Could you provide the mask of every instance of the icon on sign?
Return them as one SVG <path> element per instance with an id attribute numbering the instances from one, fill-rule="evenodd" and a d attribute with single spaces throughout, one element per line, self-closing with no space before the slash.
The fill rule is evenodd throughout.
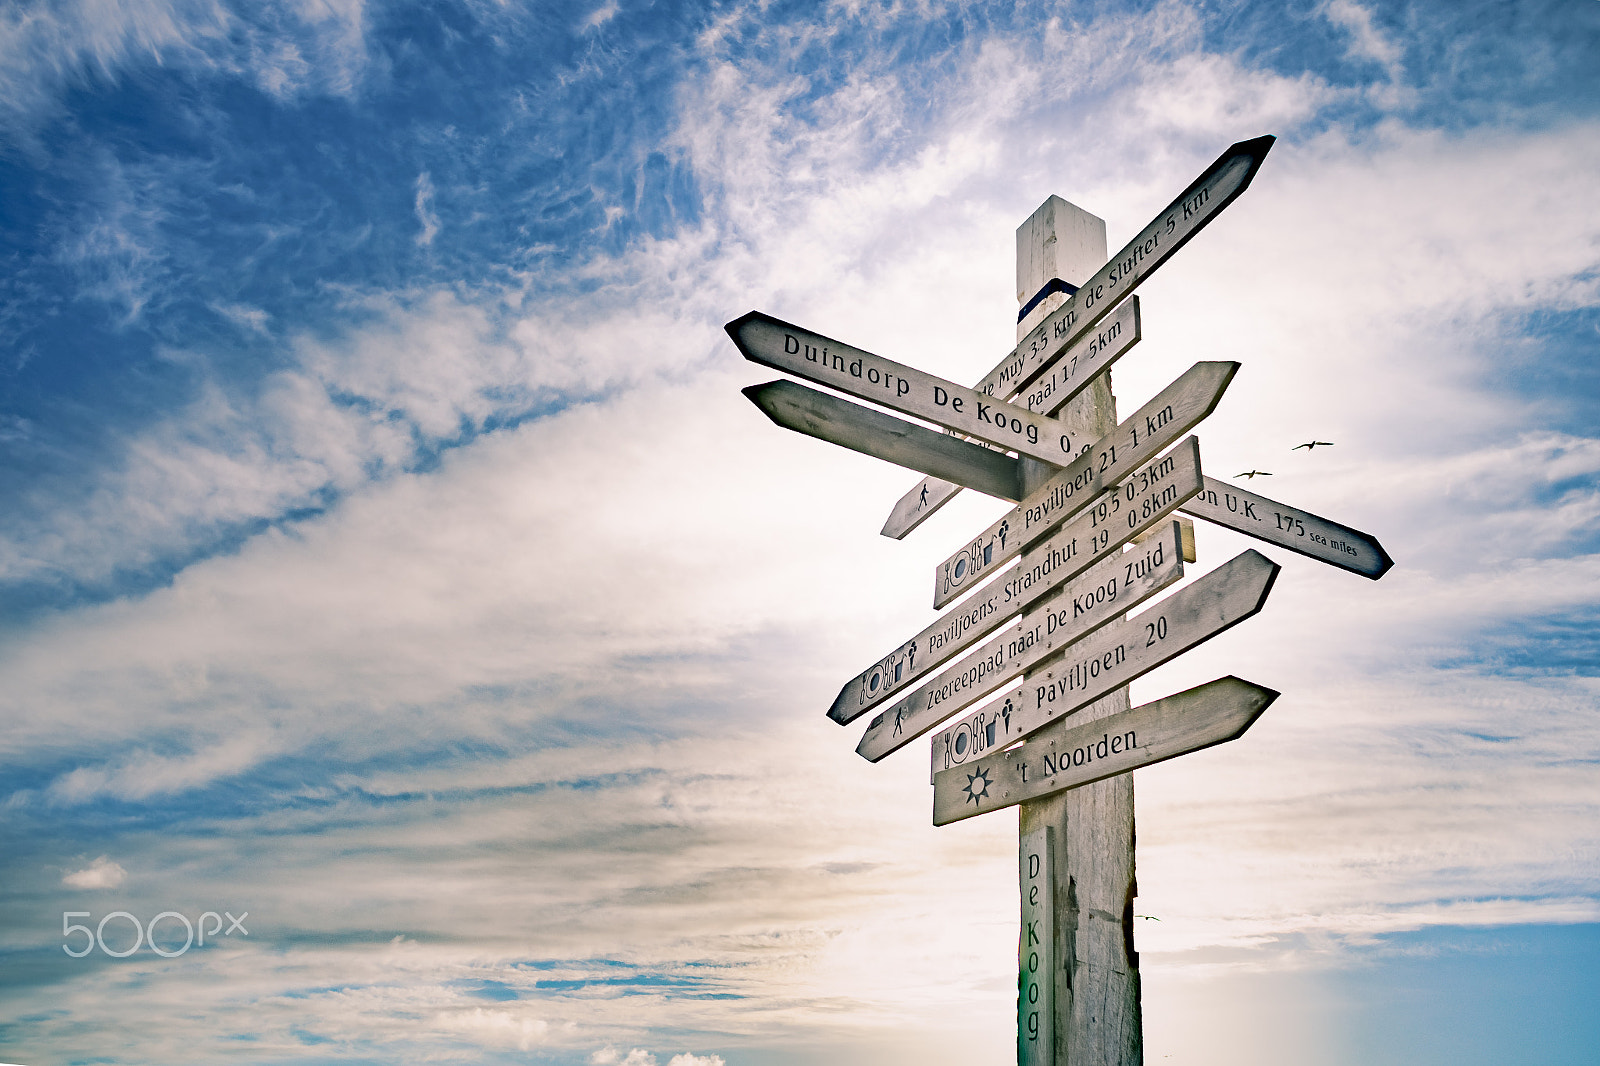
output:
<path id="1" fill-rule="evenodd" d="M 981 770 L 976 774 L 968 775 L 968 781 L 963 790 L 968 794 L 968 799 L 976 804 L 988 796 L 988 789 L 990 782 L 987 770 Z"/>

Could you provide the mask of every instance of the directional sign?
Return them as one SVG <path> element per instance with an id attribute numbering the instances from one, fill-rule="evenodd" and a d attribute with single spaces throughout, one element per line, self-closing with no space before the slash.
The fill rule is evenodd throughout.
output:
<path id="1" fill-rule="evenodd" d="M 898 501 L 885 522 L 880 535 L 901 540 L 961 491 L 962 485 L 927 475 Z"/>
<path id="2" fill-rule="evenodd" d="M 1036 603 L 1019 620 L 943 670 L 921 681 L 883 711 L 881 717 L 892 722 L 945 718 L 989 695 L 1024 672 L 1182 578 L 1182 534 L 1177 522 L 1171 522 L 1168 529 L 1131 552 L 1114 555 L 1086 572 L 1083 577 L 1065 589 Z M 870 704 L 840 720 L 845 723 L 876 704 Z"/>
<path id="3" fill-rule="evenodd" d="M 1049 795 L 1239 738 L 1280 694 L 1275 691 L 1229 676 L 1151 703 L 1076 726 L 1066 718 L 1011 749 L 935 774 L 933 823 L 942 825 Z"/>
<path id="4" fill-rule="evenodd" d="M 1121 303 L 1095 332 L 1080 338 L 1057 359 L 1048 375 L 1028 391 L 1025 401 L 1030 410 L 1053 416 L 1094 378 L 1088 371 L 1106 369 L 1141 339 L 1138 297 Z M 897 503 L 880 534 L 900 540 L 960 491 L 961 486 L 933 477 L 926 477 Z M 1012 399 L 1010 394 L 999 398 Z"/>
<path id="5" fill-rule="evenodd" d="M 1059 355 L 1098 323 L 1115 305 L 1204 227 L 1247 188 L 1275 140 L 1270 135 L 1233 144 L 1111 260 L 1033 330 L 974 387 L 978 391 L 1010 398 L 1052 365 Z M 886 524 L 886 535 L 900 537 L 912 527 L 892 532 Z M 954 492 L 943 495 L 944 501 L 954 496 Z"/>
<path id="6" fill-rule="evenodd" d="M 1096 331 L 1080 338 L 1057 359 L 1050 372 L 1027 392 L 1026 404 L 1030 410 L 1053 416 L 1094 378 L 1088 371 L 1107 369 L 1141 339 L 1138 297 L 1120 304 Z M 961 486 L 938 478 L 926 477 L 897 503 L 881 531 L 881 535 L 901 539 L 961 490 Z M 1008 394 L 1001 399 L 1013 399 Z"/>
<path id="7" fill-rule="evenodd" d="M 900 465 L 951 480 L 986 494 L 1013 501 L 1020 499 L 1018 461 L 1013 457 L 787 381 L 776 381 L 744 388 L 742 392 L 779 426 Z"/>
<path id="8" fill-rule="evenodd" d="M 1057 420 L 813 332 L 753 310 L 724 326 L 745 358 L 928 421 L 981 441 L 1056 465 L 1067 465 L 1078 451 L 1065 426 Z"/>
<path id="9" fill-rule="evenodd" d="M 1376 580 L 1395 565 L 1377 540 L 1369 535 L 1305 511 L 1206 477 L 1203 491 L 1181 507 L 1189 514 L 1304 555 Z"/>
<path id="10" fill-rule="evenodd" d="M 1066 716 L 1257 613 L 1264 603 L 1280 567 L 1253 550 L 1248 550 L 1230 562 L 1136 616 L 1106 626 L 1071 647 L 1055 663 L 1007 693 L 1001 700 L 970 714 L 934 735 L 930 765 L 934 774 L 1016 742 L 1057 719 Z M 868 736 L 857 750 L 872 761 L 894 748 L 886 746 L 887 737 Z"/>
<path id="11" fill-rule="evenodd" d="M 1005 515 L 939 565 L 940 584 L 972 586 L 1087 505 L 1103 485 L 1116 485 L 1138 464 L 1161 451 L 1207 417 L 1215 407 L 1239 366 L 1237 362 L 1200 362 L 1193 367 Z M 957 566 L 968 568 L 959 583 L 949 580 Z"/>
<path id="12" fill-rule="evenodd" d="M 1134 297 L 1118 305 L 1090 331 L 1081 335 L 1047 366 L 1046 371 L 1015 396 L 1031 410 L 1053 415 L 1088 386 L 1095 376 L 1106 370 L 1141 339 L 1142 332 L 1138 297 Z"/>
<path id="13" fill-rule="evenodd" d="M 1017 594 L 1016 582 L 1023 572 L 1019 564 L 990 581 L 987 586 L 844 684 L 827 715 L 843 725 L 904 691 L 917 678 L 969 648 L 1024 609 L 1023 597 Z M 1042 593 L 1035 602 L 1039 610 L 1055 595 L 1077 596 L 1073 590 L 1100 589 L 1114 567 L 1123 565 L 1118 554 L 1112 553 L 1101 563 L 1088 569 L 1067 591 Z M 1181 532 L 1181 559 L 1194 562 L 1193 528 L 1183 528 Z M 1148 545 L 1165 532 L 1154 527 L 1134 542 Z M 1185 520 L 1180 520 L 1180 526 L 1193 526 Z"/>
<path id="14" fill-rule="evenodd" d="M 1065 348 L 1092 329 L 1112 308 L 1197 233 L 1248 187 L 1275 138 L 1267 136 L 1233 144 L 1129 243 L 1027 335 L 978 384 L 975 390 L 995 395 L 1018 391 L 1039 376 Z"/>
<path id="15" fill-rule="evenodd" d="M 1101 494 L 1076 518 L 1024 553 L 1014 584 L 1019 595 L 1028 603 L 1151 527 L 1201 487 L 1198 441 L 1192 436 L 1167 454 L 1150 461 L 1112 488 Z M 940 608 L 967 594 L 976 584 L 970 573 L 989 565 L 984 555 L 990 546 L 973 547 L 967 556 L 935 571 L 934 608 Z M 1002 550 L 1003 543 L 992 548 Z"/>

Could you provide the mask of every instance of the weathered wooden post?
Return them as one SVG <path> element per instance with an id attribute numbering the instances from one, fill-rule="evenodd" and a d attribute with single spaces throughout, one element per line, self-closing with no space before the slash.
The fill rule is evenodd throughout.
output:
<path id="1" fill-rule="evenodd" d="M 1020 805 L 1019 836 L 1023 919 L 1019 955 L 1019 1066 L 1130 1066 L 1142 1062 L 1139 970 L 1131 927 L 1135 892 L 1133 775 L 1124 774 Z M 1022 306 L 1059 280 L 1076 289 L 1108 260 L 1105 221 L 1058 197 L 1050 196 L 1016 232 L 1016 292 Z M 1094 441 L 1117 427 L 1116 409 L 1109 367 L 1056 415 L 1074 436 Z M 1128 689 L 1123 687 L 1074 714 L 1075 721 L 1088 721 L 1129 708 Z M 1018 341 L 1069 295 L 1065 289 L 1050 293 L 1017 322 Z M 1056 469 L 1026 458 L 1020 467 L 1025 498 L 1053 475 Z M 1048 916 L 1029 899 L 1042 886 L 1027 873 L 1042 860 L 1050 875 L 1043 896 L 1050 901 Z"/>
<path id="2" fill-rule="evenodd" d="M 1018 504 L 935 568 L 933 606 L 945 614 L 844 684 L 826 714 L 841 726 L 875 711 L 856 752 L 874 763 L 927 733 L 936 826 L 1019 805 L 1018 1062 L 1027 1066 L 1134 1066 L 1142 1061 L 1140 981 L 1132 928 L 1135 891 L 1133 770 L 1240 737 L 1279 694 L 1231 676 L 1131 709 L 1126 684 L 1261 611 L 1280 568 L 1250 549 L 1154 604 L 1130 613 L 1178 581 L 1194 550 L 1178 510 L 1375 580 L 1393 565 L 1377 541 L 1356 530 L 1202 475 L 1198 438 L 1183 436 L 1211 414 L 1239 366 L 1233 362 L 1199 362 L 1119 424 L 1110 382 L 1110 366 L 1141 339 L 1137 285 L 1245 191 L 1273 141 L 1264 137 L 1234 144 L 1108 261 L 1104 221 L 1052 195 L 1017 232 L 1018 344 L 970 388 L 753 310 L 725 327 L 745 358 L 945 429 L 945 433 L 783 379 L 747 387 L 744 393 L 778 425 L 927 474 L 892 508 L 882 534 L 903 538 L 965 487 Z"/>

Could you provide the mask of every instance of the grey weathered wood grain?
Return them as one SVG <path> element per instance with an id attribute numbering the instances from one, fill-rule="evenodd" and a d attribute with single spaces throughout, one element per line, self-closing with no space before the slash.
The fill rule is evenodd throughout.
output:
<path id="1" fill-rule="evenodd" d="M 1137 615 L 1107 625 L 1072 645 L 1000 699 L 945 726 L 932 739 L 929 768 L 935 774 L 1003 748 L 1070 714 L 1260 612 L 1280 567 L 1252 549 Z M 858 750 L 869 760 L 887 753 L 889 738 L 880 733 L 864 739 Z"/>
<path id="2" fill-rule="evenodd" d="M 928 421 L 974 439 L 1060 466 L 1072 461 L 1083 442 L 1074 440 L 1057 420 L 884 357 L 753 310 L 726 325 L 726 329 L 745 358 L 899 412 Z"/>
<path id="3" fill-rule="evenodd" d="M 880 531 L 880 535 L 896 539 L 902 539 L 935 513 L 947 502 L 961 491 L 962 486 L 937 478 L 926 476 L 900 499 L 891 511 Z"/>
<path id="4" fill-rule="evenodd" d="M 1188 370 L 1114 430 L 1098 439 L 1088 450 L 938 566 L 945 583 L 956 565 L 968 566 L 962 582 L 969 586 L 984 578 L 1089 504 L 1104 487 L 1118 484 L 1148 458 L 1158 454 L 1212 413 L 1240 364 L 1233 362 L 1200 362 Z"/>
<path id="5" fill-rule="evenodd" d="M 1075 717 L 1064 718 L 1013 748 L 994 752 L 975 761 L 935 775 L 933 824 L 942 825 L 1054 794 L 1235 739 L 1242 735 L 1280 694 L 1231 676 L 1135 708 L 1080 725 Z"/>
<path id="6" fill-rule="evenodd" d="M 1056 954 L 1054 882 L 1052 876 L 1054 857 L 1051 827 L 1046 826 L 1020 836 L 1019 844 L 1019 884 L 1021 891 L 1021 922 L 1018 945 L 1018 1066 L 1050 1066 L 1054 1061 L 1054 978 L 1058 967 Z"/>
<path id="7" fill-rule="evenodd" d="M 1014 501 L 1020 498 L 1017 460 L 1011 456 L 788 381 L 775 381 L 743 388 L 742 392 L 779 426 L 902 466 L 943 477 L 989 495 Z"/>
<path id="8" fill-rule="evenodd" d="M 1184 504 L 1181 509 L 1194 516 L 1374 580 L 1381 578 L 1394 564 L 1377 540 L 1367 534 L 1306 511 L 1207 477 L 1202 492 Z"/>
<path id="9" fill-rule="evenodd" d="M 1051 875 L 1056 906 L 1055 1060 L 1069 1066 L 1093 1056 L 1091 1044 L 1109 1031 L 1139 1039 L 1140 1023 L 1136 959 L 1130 942 L 1090 916 L 1125 898 L 1130 906 L 1133 889 L 1133 798 L 1131 775 L 1107 780 L 1059 796 L 1020 805 L 1018 832 L 1025 835 L 1045 826 L 1052 827 L 1055 854 Z M 1080 285 L 1106 261 L 1104 222 L 1053 196 L 1017 230 L 1017 290 L 1035 292 L 1052 275 Z M 1111 431 L 1118 423 L 1109 372 L 1095 378 L 1084 392 L 1060 411 L 1061 419 L 1082 432 L 1098 436 Z M 1054 295 L 1017 327 L 1019 340 L 1065 301 Z M 1025 493 L 1038 489 L 1052 472 L 1025 461 L 1019 464 Z M 1128 707 L 1125 688 L 1078 713 L 1085 716 Z M 1100 1004 L 1099 1017 L 1117 1020 L 1081 1033 L 1079 1013 L 1089 1004 Z M 1119 968 L 1085 967 L 1082 959 L 1109 959 L 1123 950 Z M 1046 275 L 1031 274 L 1053 260 L 1057 269 Z"/>
<path id="10" fill-rule="evenodd" d="M 1022 554 L 1015 580 L 1004 587 L 1027 603 L 1085 569 L 1151 527 L 1199 490 L 1202 484 L 1198 440 L 1191 436 L 1170 452 L 1146 463 L 1115 487 L 1100 494 L 1078 516 Z M 971 578 L 972 572 L 986 566 L 985 552 L 1004 547 L 974 544 L 970 554 L 935 570 L 934 608 L 940 608 L 964 596 L 979 583 Z"/>
<path id="11" fill-rule="evenodd" d="M 1169 521 L 1164 535 L 1148 540 L 1140 551 L 1113 555 L 1085 572 L 1079 580 L 1033 604 L 1020 618 L 945 668 L 905 688 L 881 714 L 889 721 L 921 720 L 930 715 L 944 718 L 991 694 L 1030 667 L 1178 581 L 1183 574 L 1182 535 L 1177 521 Z M 836 721 L 847 722 L 882 703 L 882 699 L 864 702 L 874 687 L 870 678 L 865 684 L 847 684 L 829 713 Z"/>

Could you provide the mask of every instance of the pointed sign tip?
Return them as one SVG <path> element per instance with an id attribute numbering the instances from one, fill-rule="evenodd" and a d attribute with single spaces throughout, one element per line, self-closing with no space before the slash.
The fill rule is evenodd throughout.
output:
<path id="1" fill-rule="evenodd" d="M 774 398 L 773 393 L 784 391 L 784 387 L 791 384 L 782 378 L 771 381 L 747 386 L 740 390 L 768 419 L 783 428 L 788 428 L 778 417 L 772 401 Z"/>
<path id="2" fill-rule="evenodd" d="M 1356 530 L 1361 536 L 1368 540 L 1379 558 L 1379 567 L 1373 572 L 1361 572 L 1361 574 L 1371 580 L 1375 581 L 1381 578 L 1395 566 L 1395 562 L 1389 555 L 1380 542 L 1369 534 Z"/>
<path id="3" fill-rule="evenodd" d="M 760 316 L 759 312 L 752 310 L 726 323 L 723 327 L 735 344 L 739 345 L 739 330 L 748 322 Z"/>
<path id="4" fill-rule="evenodd" d="M 1255 156 L 1258 160 L 1264 157 L 1273 146 L 1276 140 L 1276 135 L 1267 134 L 1235 143 L 1230 149 L 1230 154 L 1243 152 Z"/>
<path id="5" fill-rule="evenodd" d="M 1265 709 L 1280 696 L 1280 692 L 1230 674 L 1208 684 L 1211 685 L 1227 684 L 1233 686 L 1242 686 L 1254 693 L 1262 700 L 1261 709 Z M 1203 688 L 1208 686 L 1198 686 Z"/>

